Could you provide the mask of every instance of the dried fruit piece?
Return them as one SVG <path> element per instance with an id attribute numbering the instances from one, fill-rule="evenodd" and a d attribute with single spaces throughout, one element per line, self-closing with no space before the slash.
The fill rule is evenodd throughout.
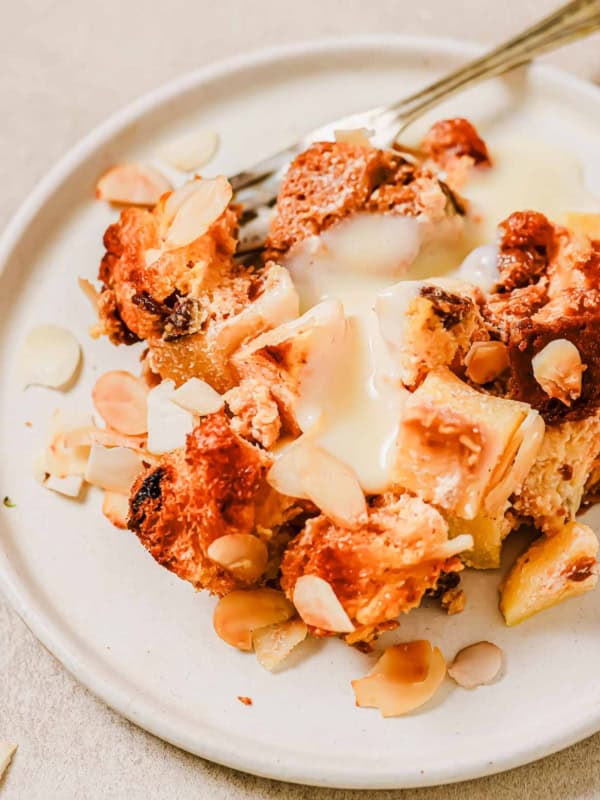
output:
<path id="1" fill-rule="evenodd" d="M 582 363 L 580 354 L 576 346 L 567 339 L 557 339 L 550 342 L 538 353 L 532 358 L 532 368 L 535 379 L 548 396 L 559 399 L 563 403 L 568 406 L 581 395 L 582 381 L 582 375 L 586 368 Z"/>
<path id="2" fill-rule="evenodd" d="M 4 741 L 0 741 L 0 783 L 3 776 L 10 764 L 14 754 L 17 749 L 17 745 Z"/>
<path id="3" fill-rule="evenodd" d="M 205 233 L 208 229 L 221 215 L 227 207 L 232 197 L 232 189 L 227 179 L 222 175 L 212 179 L 202 179 L 192 182 L 193 189 L 177 211 L 168 231 L 165 245 L 166 249 L 172 249 L 187 246 Z"/>
<path id="4" fill-rule="evenodd" d="M 92 444 L 85 474 L 85 481 L 101 488 L 123 494 L 128 494 L 132 484 L 139 473 L 144 467 L 141 457 L 133 451 L 123 447 L 115 447 L 109 448 L 96 444 Z"/>
<path id="5" fill-rule="evenodd" d="M 501 586 L 500 608 L 508 625 L 515 625 L 543 610 L 551 607 L 570 597 L 577 596 L 595 588 L 598 578 L 598 568 L 596 561 L 598 550 L 598 539 L 588 526 L 572 521 L 550 537 L 542 536 L 534 542 L 524 554 L 519 557 Z"/>
<path id="6" fill-rule="evenodd" d="M 194 429 L 194 420 L 193 415 L 174 403 L 175 385 L 172 380 L 165 380 L 147 393 L 147 418 L 148 438 L 147 447 L 150 453 L 161 454 L 185 446 L 186 436 Z"/>
<path id="7" fill-rule="evenodd" d="M 227 534 L 216 539 L 208 546 L 207 553 L 209 558 L 240 579 L 250 582 L 256 581 L 264 572 L 268 561 L 268 551 L 264 542 L 255 535 L 238 533 L 236 534 Z"/>
<path id="8" fill-rule="evenodd" d="M 41 325 L 31 330 L 27 336 L 20 353 L 20 367 L 22 379 L 25 386 L 34 385 L 40 385 L 52 388 L 60 388 L 66 385 L 73 377 L 77 369 L 80 358 L 80 346 L 73 334 L 65 328 L 55 325 Z"/>
<path id="9" fill-rule="evenodd" d="M 172 402 L 189 412 L 198 416 L 202 416 L 217 412 L 223 407 L 224 403 L 223 397 L 217 392 L 207 383 L 194 376 L 173 392 Z"/>
<path id="10" fill-rule="evenodd" d="M 102 512 L 113 525 L 120 529 L 127 529 L 127 519 L 129 511 L 129 499 L 128 495 L 123 494 L 111 491 L 105 491 L 102 506 Z"/>
<path id="11" fill-rule="evenodd" d="M 499 341 L 481 341 L 473 343 L 465 358 L 466 374 L 474 383 L 484 384 L 494 380 L 502 374 L 509 366 L 508 350 L 505 344 Z"/>
<path id="12" fill-rule="evenodd" d="M 428 672 L 424 680 L 413 682 L 406 682 L 403 678 L 406 672 L 398 667 L 403 659 L 389 658 L 382 657 L 370 674 L 364 678 L 352 681 L 357 707 L 374 707 L 379 709 L 383 717 L 398 716 L 409 712 L 419 707 L 431 699 L 443 681 L 446 673 L 446 665 L 439 648 L 434 648 L 431 652 Z"/>
<path id="13" fill-rule="evenodd" d="M 218 147 L 219 141 L 218 135 L 215 131 L 205 128 L 201 128 L 182 136 L 168 143 L 162 150 L 162 156 L 166 161 L 177 169 L 184 171 L 192 171 L 208 163 L 214 155 Z"/>
<path id="14" fill-rule="evenodd" d="M 219 637 L 232 646 L 245 651 L 250 651 L 252 647 L 252 631 L 290 619 L 295 613 L 294 607 L 285 597 L 282 592 L 267 588 L 251 590 L 240 590 L 232 592 L 220 599 L 214 611 L 213 621 L 214 629 Z"/>
<path id="15" fill-rule="evenodd" d="M 170 182 L 157 170 L 148 166 L 124 163 L 111 168 L 101 177 L 96 186 L 96 195 L 97 199 L 105 200 L 112 203 L 143 206 L 154 206 L 159 200 L 161 196 L 172 189 Z"/>
<path id="16" fill-rule="evenodd" d="M 302 575 L 295 583 L 293 595 L 293 602 L 302 619 L 309 625 L 324 630 L 339 633 L 346 633 L 354 631 L 354 626 L 330 584 L 323 579 L 316 575 Z"/>
<path id="17" fill-rule="evenodd" d="M 254 631 L 252 637 L 254 649 L 259 663 L 268 670 L 273 670 L 287 658 L 294 648 L 306 639 L 308 628 L 302 620 L 296 618 L 260 629 Z"/>
<path id="18" fill-rule="evenodd" d="M 148 389 L 142 380 L 125 371 L 109 371 L 101 376 L 97 381 L 92 391 L 92 398 L 97 411 L 108 426 L 123 434 L 132 436 L 144 434 L 147 429 L 147 401 Z"/>
<path id="19" fill-rule="evenodd" d="M 460 686 L 467 689 L 474 689 L 482 685 L 489 684 L 496 680 L 502 668 L 502 650 L 496 645 L 487 641 L 482 641 L 466 647 L 458 652 L 453 662 L 448 666 L 448 674 Z"/>

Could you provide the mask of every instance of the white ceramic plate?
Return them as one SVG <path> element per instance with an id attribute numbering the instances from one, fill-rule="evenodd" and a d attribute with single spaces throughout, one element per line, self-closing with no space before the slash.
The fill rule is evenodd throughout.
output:
<path id="1" fill-rule="evenodd" d="M 495 640 L 506 652 L 506 675 L 499 683 L 470 693 L 448 684 L 434 703 L 409 717 L 384 721 L 376 711 L 355 709 L 349 680 L 367 672 L 370 659 L 336 641 L 307 644 L 289 668 L 274 676 L 264 671 L 253 658 L 227 647 L 212 633 L 212 601 L 155 564 L 133 535 L 113 529 L 100 514 L 100 497 L 91 491 L 83 503 L 69 502 L 36 486 L 29 465 L 54 406 L 90 406 L 89 391 L 96 376 L 106 368 L 135 367 L 137 351 L 87 339 L 91 311 L 75 285 L 78 275 L 94 278 L 101 253 L 101 234 L 115 213 L 92 197 L 96 177 L 117 159 L 153 156 L 163 141 L 199 122 L 221 132 L 222 146 L 208 172 L 231 173 L 326 119 L 399 97 L 474 53 L 471 47 L 446 41 L 391 37 L 350 39 L 275 49 L 199 71 L 145 97 L 89 135 L 54 168 L 18 213 L 0 245 L 1 285 L 0 493 L 12 496 L 17 508 L 0 508 L 0 579 L 5 594 L 36 635 L 85 685 L 126 717 L 162 738 L 205 757 L 253 773 L 293 781 L 342 787 L 408 787 L 472 778 L 525 763 L 566 746 L 600 729 L 600 595 L 592 594 L 548 612 L 511 631 L 503 627 L 497 609 L 498 572 L 466 576 L 471 600 L 465 613 L 451 618 L 427 608 L 402 619 L 401 638 L 430 637 L 449 659 L 462 645 L 485 638 Z M 488 137 L 517 128 L 566 145 L 592 164 L 600 121 L 600 93 L 592 87 L 549 69 L 535 69 L 466 93 L 435 113 L 470 116 Z M 66 395 L 35 387 L 24 392 L 15 384 L 15 353 L 28 328 L 41 321 L 63 323 L 74 331 L 86 349 L 83 370 L 76 388 Z M 252 696 L 254 706 L 241 705 L 237 695 Z"/>

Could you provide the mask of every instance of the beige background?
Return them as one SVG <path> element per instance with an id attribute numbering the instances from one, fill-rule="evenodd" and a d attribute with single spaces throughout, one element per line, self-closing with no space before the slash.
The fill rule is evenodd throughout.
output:
<path id="1" fill-rule="evenodd" d="M 501 2 L 430 0 L 243 0 L 170 0 L 162 2 L 123 0 L 0 0 L 0 158 L 2 165 L 2 190 L 0 194 L 0 228 L 53 162 L 83 134 L 135 97 L 194 67 L 245 50 L 275 43 L 335 34 L 393 32 L 443 35 L 488 42 L 497 41 L 552 9 L 554 0 L 505 0 Z M 20 749 L 0 789 L 1 800 L 158 799 L 270 798 L 336 800 L 360 796 L 359 792 L 319 790 L 266 781 L 206 763 L 159 741 L 120 718 L 79 685 L 37 641 L 0 598 L 0 738 L 17 742 Z M 437 789 L 377 793 L 377 800 L 452 800 L 466 798 L 570 800 L 600 797 L 600 735 L 562 753 L 527 767 L 487 779 Z M 600 39 L 597 35 L 548 59 L 584 77 L 600 81 Z"/>

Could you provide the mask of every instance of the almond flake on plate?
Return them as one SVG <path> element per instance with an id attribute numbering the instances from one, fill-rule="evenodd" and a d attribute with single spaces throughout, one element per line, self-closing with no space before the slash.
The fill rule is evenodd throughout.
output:
<path id="1" fill-rule="evenodd" d="M 370 137 L 374 132 L 373 130 L 365 128 L 360 128 L 356 129 L 337 129 L 334 131 L 335 141 L 338 142 L 347 143 L 367 147 L 371 146 Z"/>
<path id="2" fill-rule="evenodd" d="M 467 689 L 472 689 L 494 682 L 502 670 L 502 650 L 496 645 L 487 641 L 482 641 L 466 647 L 459 652 L 452 663 L 448 668 L 448 674 L 460 686 Z"/>
<path id="3" fill-rule="evenodd" d="M 44 479 L 43 484 L 46 488 L 68 497 L 77 498 L 81 491 L 83 484 L 83 477 L 79 475 L 68 475 L 63 477 L 51 474 Z"/>
<path id="4" fill-rule="evenodd" d="M 52 388 L 62 388 L 73 378 L 80 360 L 80 346 L 77 340 L 70 331 L 60 326 L 49 324 L 39 326 L 31 330 L 27 336 L 20 353 L 20 372 L 25 386 L 34 385 L 40 385 Z"/>
<path id="5" fill-rule="evenodd" d="M 172 398 L 172 402 L 189 412 L 198 416 L 202 416 L 214 413 L 218 411 L 223 407 L 224 403 L 223 397 L 207 383 L 194 376 L 173 392 Z"/>
<path id="6" fill-rule="evenodd" d="M 296 582 L 293 595 L 293 602 L 299 614 L 306 623 L 316 628 L 339 633 L 349 633 L 354 631 L 354 626 L 330 584 L 323 579 L 316 575 L 308 574 L 300 577 Z"/>
<path id="7" fill-rule="evenodd" d="M 255 630 L 252 635 L 253 644 L 257 659 L 262 666 L 271 671 L 284 661 L 296 646 L 306 639 L 308 630 L 306 624 L 301 620 L 296 618 Z"/>
<path id="8" fill-rule="evenodd" d="M 162 157 L 171 165 L 177 169 L 184 171 L 190 171 L 200 168 L 209 162 L 217 151 L 220 136 L 214 131 L 206 128 L 199 128 L 192 132 L 183 135 L 168 143 L 162 150 Z"/>
<path id="9" fill-rule="evenodd" d="M 383 717 L 399 716 L 414 710 L 429 701 L 439 688 L 446 674 L 446 663 L 438 647 L 432 649 L 427 642 L 431 653 L 426 677 L 422 680 L 411 682 L 406 681 L 407 674 L 410 675 L 410 670 L 406 670 L 404 665 L 400 666 L 397 658 L 390 658 L 387 651 L 377 663 L 369 675 L 361 679 L 352 681 L 357 707 L 374 707 L 379 709 Z M 413 659 L 415 654 L 405 650 L 410 663 Z M 397 648 L 389 648 L 393 651 Z"/>
<path id="10" fill-rule="evenodd" d="M 14 755 L 17 749 L 17 745 L 4 741 L 0 741 L 0 782 L 4 774 L 9 766 Z"/>
<path id="11" fill-rule="evenodd" d="M 137 164 L 124 163 L 115 166 L 107 171 L 99 180 L 96 186 L 96 195 L 97 199 L 105 200 L 112 203 L 143 206 L 155 206 L 162 195 L 171 190 L 172 186 L 168 179 L 157 170 L 151 167 Z"/>
<path id="12" fill-rule="evenodd" d="M 104 373 L 96 382 L 92 391 L 92 399 L 96 409 L 106 424 L 120 433 L 133 436 L 144 434 L 147 429 L 147 400 L 148 390 L 144 382 L 129 372 L 117 370 Z"/>
<path id="13" fill-rule="evenodd" d="M 201 179 L 193 182 L 190 192 L 177 211 L 168 231 L 165 243 L 166 249 L 172 249 L 187 246 L 202 236 L 209 228 L 223 213 L 227 207 L 232 197 L 232 189 L 226 177 L 219 176 L 212 179 Z"/>
<path id="14" fill-rule="evenodd" d="M 94 443 L 91 448 L 85 476 L 87 482 L 106 490 L 124 494 L 128 494 L 133 481 L 144 467 L 141 457 L 132 450 L 122 447 L 114 447 L 110 448 Z"/>

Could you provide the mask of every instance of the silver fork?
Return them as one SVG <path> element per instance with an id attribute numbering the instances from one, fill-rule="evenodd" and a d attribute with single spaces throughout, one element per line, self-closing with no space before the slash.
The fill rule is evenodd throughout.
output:
<path id="1" fill-rule="evenodd" d="M 242 219 L 242 226 L 253 220 L 261 210 L 271 207 L 275 202 L 278 185 L 292 159 L 316 141 L 332 140 L 336 130 L 365 129 L 372 131 L 371 142 L 378 147 L 389 147 L 409 125 L 431 108 L 460 91 L 490 77 L 498 76 L 526 63 L 537 56 L 589 34 L 600 28 L 600 0 L 573 0 L 529 28 L 490 51 L 418 92 L 388 106 L 380 106 L 334 120 L 307 133 L 290 146 L 258 162 L 251 167 L 229 178 L 238 200 L 243 204 L 245 212 Z M 262 234 L 258 231 L 242 233 L 238 252 L 242 254 L 257 248 L 260 244 Z"/>

